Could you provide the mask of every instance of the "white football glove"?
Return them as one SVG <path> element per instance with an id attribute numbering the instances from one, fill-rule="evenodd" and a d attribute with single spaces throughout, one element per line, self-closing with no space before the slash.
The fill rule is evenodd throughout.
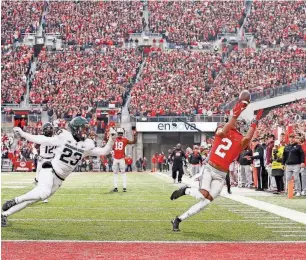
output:
<path id="1" fill-rule="evenodd" d="M 22 137 L 23 130 L 19 127 L 14 127 L 13 130 L 15 138 L 16 137 Z"/>
<path id="2" fill-rule="evenodd" d="M 109 135 L 109 140 L 112 140 L 113 143 L 115 141 L 117 137 L 117 133 L 115 129 L 114 128 L 110 128 Z"/>

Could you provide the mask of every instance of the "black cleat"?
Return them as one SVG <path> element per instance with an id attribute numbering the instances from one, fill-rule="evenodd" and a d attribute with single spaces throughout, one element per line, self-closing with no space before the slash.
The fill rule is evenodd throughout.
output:
<path id="1" fill-rule="evenodd" d="M 119 189 L 115 188 L 114 187 L 113 192 L 118 192 L 118 190 Z"/>
<path id="2" fill-rule="evenodd" d="M 5 216 L 1 214 L 1 227 L 5 227 L 8 226 L 7 216 Z"/>
<path id="3" fill-rule="evenodd" d="M 179 232 L 180 231 L 179 227 L 179 223 L 182 221 L 177 217 L 176 218 L 171 221 L 171 222 L 173 226 L 173 231 L 175 232 Z"/>
<path id="4" fill-rule="evenodd" d="M 16 205 L 16 203 L 15 199 L 11 199 L 13 200 L 9 200 L 4 203 L 2 207 L 2 210 L 5 211 L 6 211 L 12 207 Z"/>
<path id="5" fill-rule="evenodd" d="M 178 199 L 180 197 L 185 195 L 185 190 L 189 187 L 186 185 L 177 190 L 173 192 L 170 198 L 172 200 Z"/>
<path id="6" fill-rule="evenodd" d="M 125 188 L 123 188 L 123 192 L 127 192 L 127 189 Z"/>

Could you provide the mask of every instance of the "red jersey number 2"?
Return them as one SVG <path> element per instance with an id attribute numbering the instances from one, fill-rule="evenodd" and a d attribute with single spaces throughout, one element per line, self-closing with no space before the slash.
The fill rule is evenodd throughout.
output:
<path id="1" fill-rule="evenodd" d="M 227 138 L 223 138 L 222 141 L 222 142 L 226 144 L 220 144 L 215 151 L 215 154 L 222 158 L 224 158 L 226 156 L 226 152 L 224 151 L 228 151 L 232 145 L 232 141 L 231 140 Z"/>
<path id="2" fill-rule="evenodd" d="M 120 142 L 116 141 L 115 144 L 115 150 L 123 150 L 124 145 L 123 142 Z"/>

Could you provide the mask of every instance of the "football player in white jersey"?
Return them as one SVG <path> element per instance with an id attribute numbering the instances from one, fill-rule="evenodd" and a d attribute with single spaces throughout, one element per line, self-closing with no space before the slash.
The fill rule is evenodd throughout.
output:
<path id="1" fill-rule="evenodd" d="M 56 192 L 63 182 L 73 171 L 78 164 L 85 156 L 100 156 L 109 154 L 114 144 L 114 140 L 117 138 L 115 129 L 110 129 L 110 136 L 106 145 L 102 148 L 95 147 L 93 140 L 87 138 L 90 132 L 90 128 L 87 120 L 82 117 L 76 117 L 71 121 L 69 125 L 71 132 L 64 130 L 60 130 L 57 135 L 51 137 L 47 137 L 43 135 L 32 135 L 23 131 L 18 127 L 14 127 L 14 132 L 16 132 L 22 137 L 31 142 L 43 145 L 57 146 L 54 152 L 54 158 L 50 161 L 43 163 L 42 168 L 39 175 L 44 177 L 40 178 L 37 186 L 26 194 L 19 196 L 4 203 L 2 207 L 1 222 L 1 226 L 7 226 L 7 217 L 23 209 L 29 205 L 38 201 L 46 199 Z"/>
<path id="2" fill-rule="evenodd" d="M 35 185 L 37 185 L 39 178 L 39 173 L 42 168 L 42 166 L 44 162 L 52 160 L 54 156 L 54 149 L 57 147 L 52 145 L 52 146 L 44 144 L 38 145 L 39 147 L 35 147 L 39 152 L 38 157 L 38 161 L 36 170 Z M 48 122 L 43 125 L 42 128 L 43 135 L 48 137 L 52 137 L 54 133 L 54 130 L 52 124 Z M 47 198 L 46 200 L 41 201 L 45 203 L 49 202 L 48 201 Z"/>

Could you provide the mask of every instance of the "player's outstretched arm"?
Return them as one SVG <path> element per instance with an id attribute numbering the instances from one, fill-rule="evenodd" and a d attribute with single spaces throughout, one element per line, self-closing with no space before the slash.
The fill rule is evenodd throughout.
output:
<path id="1" fill-rule="evenodd" d="M 136 144 L 137 142 L 137 133 L 134 133 L 133 138 L 133 140 L 132 141 L 128 140 L 127 144 Z"/>
<path id="2" fill-rule="evenodd" d="M 221 136 L 221 137 L 227 135 L 230 130 L 233 129 L 236 123 L 237 119 L 239 116 L 246 108 L 249 103 L 250 102 L 244 101 L 238 101 L 233 109 L 233 115 L 229 121 L 229 122 L 226 123 L 222 129 L 218 129 L 216 135 Z"/>
<path id="3" fill-rule="evenodd" d="M 260 119 L 261 119 L 263 113 L 263 109 L 259 110 L 258 111 L 255 118 L 251 123 L 251 125 L 245 137 L 242 139 L 241 144 L 244 150 L 247 147 L 251 140 L 255 132 Z"/>
<path id="4" fill-rule="evenodd" d="M 117 137 L 117 135 L 116 131 L 112 128 L 110 130 L 110 135 L 109 139 L 107 143 L 104 147 L 100 148 L 101 147 L 96 147 L 88 151 L 87 154 L 89 156 L 99 156 L 108 155 L 111 151 L 113 149 L 114 143 Z"/>
<path id="5" fill-rule="evenodd" d="M 23 138 L 24 138 L 29 141 L 38 144 L 43 144 L 56 146 L 60 144 L 60 141 L 58 137 L 59 136 L 47 137 L 43 135 L 34 135 L 24 132 L 21 128 L 17 127 L 14 127 L 13 129 L 14 133 L 20 134 L 19 135 Z"/>

